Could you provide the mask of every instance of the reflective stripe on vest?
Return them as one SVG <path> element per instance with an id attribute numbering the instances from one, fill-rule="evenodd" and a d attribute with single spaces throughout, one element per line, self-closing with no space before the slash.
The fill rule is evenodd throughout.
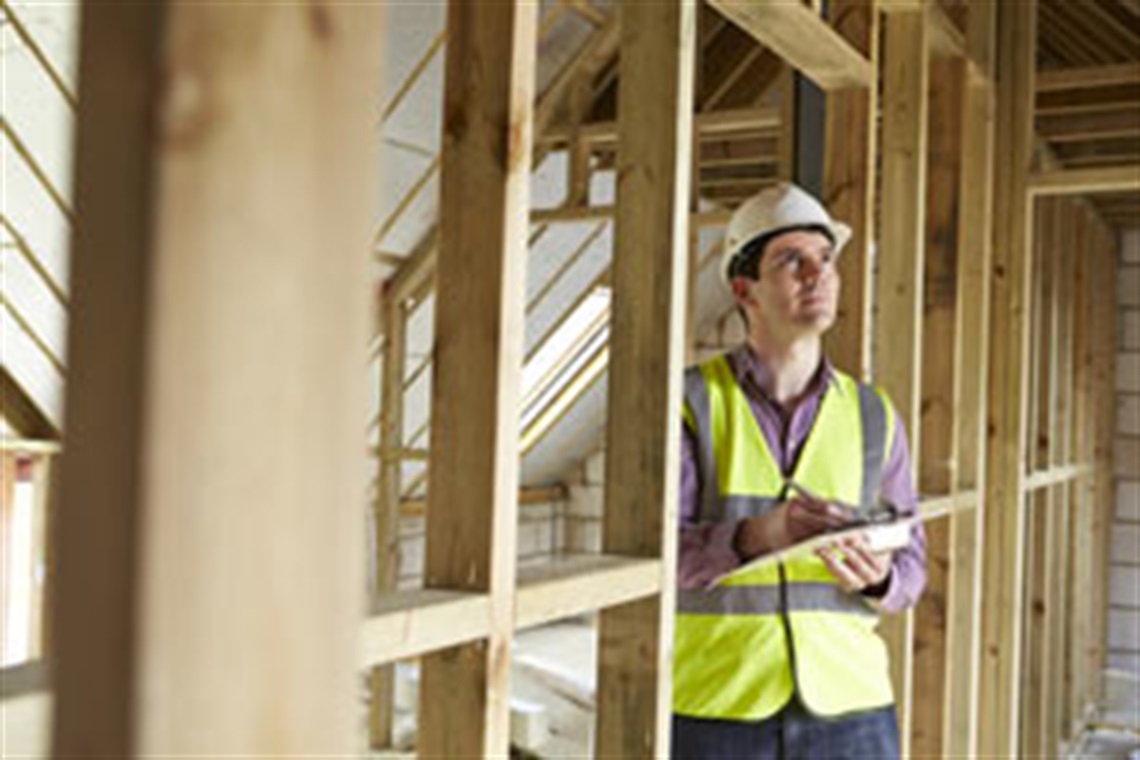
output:
<path id="1" fill-rule="evenodd" d="M 885 645 L 875 631 L 878 616 L 860 595 L 844 592 L 820 558 L 810 555 L 735 576 L 709 590 L 679 590 L 675 642 L 674 711 L 696 717 L 759 720 L 775 714 L 797 690 L 807 707 L 820 714 L 833 715 L 890 705 L 892 698 Z M 698 469 L 702 485 L 699 521 L 717 522 L 761 515 L 779 505 L 785 480 L 727 360 L 723 355 L 685 373 L 685 419 L 699 442 Z M 878 497 L 885 453 L 889 451 L 894 424 L 890 404 L 878 391 L 838 372 L 824 394 L 811 432 L 804 443 L 792 479 L 825 498 L 870 508 Z"/>

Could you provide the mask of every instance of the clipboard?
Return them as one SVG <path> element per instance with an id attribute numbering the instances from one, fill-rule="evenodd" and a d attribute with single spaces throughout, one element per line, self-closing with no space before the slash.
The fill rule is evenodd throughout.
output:
<path id="1" fill-rule="evenodd" d="M 778 551 L 765 554 L 739 566 L 715 578 L 708 583 L 708 588 L 714 587 L 737 575 L 759 569 L 807 554 L 812 554 L 817 550 L 842 539 L 854 537 L 861 534 L 866 535 L 870 547 L 877 551 L 890 551 L 902 548 L 909 544 L 911 532 L 914 525 L 922 520 L 922 515 L 903 515 L 892 521 L 868 525 L 864 524 L 822 533 Z"/>

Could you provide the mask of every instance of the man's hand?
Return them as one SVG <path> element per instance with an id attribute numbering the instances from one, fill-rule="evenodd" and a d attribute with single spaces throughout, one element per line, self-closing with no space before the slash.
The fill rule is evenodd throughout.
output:
<path id="1" fill-rule="evenodd" d="M 853 592 L 860 592 L 880 586 L 887 580 L 891 568 L 892 552 L 875 552 L 870 549 L 864 534 L 857 534 L 856 536 L 845 538 L 817 550 L 818 554 L 846 591 Z"/>
<path id="2" fill-rule="evenodd" d="M 804 498 L 792 498 L 764 515 L 743 520 L 737 530 L 734 542 L 735 549 L 745 560 L 779 550 L 829 530 L 840 528 L 849 522 L 852 516 L 847 509 L 827 502 Z"/>

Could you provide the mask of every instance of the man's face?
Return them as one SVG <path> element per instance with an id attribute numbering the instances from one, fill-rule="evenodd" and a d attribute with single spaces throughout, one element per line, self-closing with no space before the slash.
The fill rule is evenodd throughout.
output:
<path id="1" fill-rule="evenodd" d="M 793 231 L 779 235 L 768 242 L 761 257 L 758 281 L 739 277 L 734 279 L 732 286 L 738 304 L 746 311 L 750 324 L 758 324 L 775 336 L 787 339 L 824 333 L 835 322 L 839 287 L 839 280 L 834 261 L 834 248 L 830 240 L 822 233 L 811 231 Z"/>

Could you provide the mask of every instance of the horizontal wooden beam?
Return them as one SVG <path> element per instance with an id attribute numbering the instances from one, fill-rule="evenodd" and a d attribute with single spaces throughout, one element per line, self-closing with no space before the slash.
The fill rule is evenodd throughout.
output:
<path id="1" fill-rule="evenodd" d="M 364 668 L 427 654 L 484 638 L 490 634 L 490 595 L 433 589 L 419 589 L 385 594 L 374 599 L 370 615 L 361 628 L 359 663 Z M 515 602 L 515 629 L 520 630 L 591 611 L 623 604 L 655 594 L 661 590 L 661 560 L 602 555 L 594 555 L 560 561 L 519 572 Z"/>
<path id="2" fill-rule="evenodd" d="M 872 67 L 870 62 L 809 7 L 797 2 L 782 0 L 710 0 L 710 5 L 823 89 L 828 90 L 872 86 Z"/>
<path id="3" fill-rule="evenodd" d="M 430 589 L 386 593 L 375 600 L 371 615 L 363 622 L 360 641 L 360 667 L 369 667 L 445 649 L 488 636 L 490 631 L 490 597 L 486 594 Z"/>
<path id="4" fill-rule="evenodd" d="M 928 4 L 928 0 L 879 0 L 879 7 L 885 13 L 897 13 L 918 12 L 923 10 Z"/>
<path id="5" fill-rule="evenodd" d="M 1093 473 L 1095 468 L 1090 464 L 1077 464 L 1058 467 L 1034 473 L 1027 477 L 1023 484 L 1024 491 L 1029 492 L 1069 482 Z"/>
<path id="6" fill-rule="evenodd" d="M 1057 69 L 1037 72 L 1036 92 L 1040 93 L 1134 84 L 1140 84 L 1140 63 L 1129 63 L 1066 69 Z"/>
<path id="7" fill-rule="evenodd" d="M 531 211 L 530 220 L 532 224 L 546 224 L 558 222 L 572 222 L 610 220 L 615 216 L 615 207 L 611 205 L 589 206 L 561 207 L 547 209 L 536 209 Z M 725 226 L 731 217 L 731 211 L 710 211 L 690 214 L 690 222 L 695 225 L 702 226 Z"/>
<path id="8" fill-rule="evenodd" d="M 1029 189 L 1031 194 L 1037 196 L 1081 194 L 1140 191 L 1140 163 L 1128 166 L 1081 169 L 1064 169 L 1038 172 L 1030 176 Z"/>
<path id="9" fill-rule="evenodd" d="M 632 558 L 605 555 L 576 558 L 520 572 L 516 602 L 515 621 L 516 631 L 598 609 L 607 608 L 650 596 L 661 590 L 661 560 Z"/>
<path id="10" fill-rule="evenodd" d="M 762 107 L 758 108 L 728 109 L 694 115 L 694 126 L 699 136 L 703 139 L 743 132 L 778 131 L 781 125 L 781 116 L 779 108 Z M 617 121 L 599 121 L 581 125 L 577 131 L 568 126 L 550 127 L 540 138 L 544 145 L 564 145 L 575 139 L 581 139 L 592 145 L 617 144 Z"/>
<path id="11" fill-rule="evenodd" d="M 519 506 L 532 506 L 545 504 L 566 499 L 568 495 L 567 489 L 561 485 L 537 488 L 526 488 L 519 491 Z M 419 516 L 425 513 L 425 501 L 421 499 L 405 499 L 400 502 L 400 517 L 412 517 Z"/>

